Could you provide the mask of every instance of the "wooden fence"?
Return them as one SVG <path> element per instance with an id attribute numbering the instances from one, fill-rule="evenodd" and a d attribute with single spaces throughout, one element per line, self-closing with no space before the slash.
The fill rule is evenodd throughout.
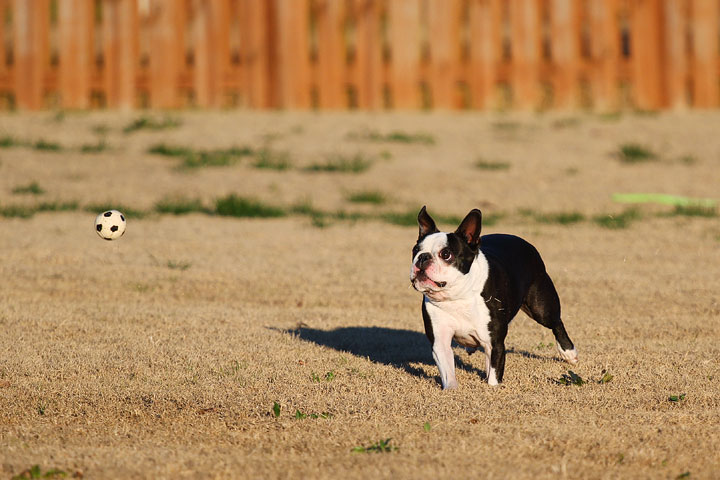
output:
<path id="1" fill-rule="evenodd" d="M 720 104 L 720 0 L 0 0 L 0 108 L 40 109 L 217 107 L 308 109 L 421 109 L 541 109 L 592 108 L 597 110 L 683 108 L 717 108 Z"/>

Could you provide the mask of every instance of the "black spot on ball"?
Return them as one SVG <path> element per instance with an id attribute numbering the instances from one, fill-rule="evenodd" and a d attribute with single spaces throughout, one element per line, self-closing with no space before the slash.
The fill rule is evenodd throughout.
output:
<path id="1" fill-rule="evenodd" d="M 110 228 L 111 232 L 115 232 L 120 228 L 116 225 L 114 225 Z"/>
<path id="2" fill-rule="evenodd" d="M 108 241 L 109 241 L 113 240 L 111 238 L 103 237 L 102 238 Z"/>
<path id="3" fill-rule="evenodd" d="M 122 221 L 125 222 L 125 218 L 124 215 L 121 214 L 120 216 Z"/>
<path id="4" fill-rule="evenodd" d="M 96 226 L 96 230 L 99 232 L 102 231 L 102 224 L 97 224 Z"/>
<path id="5" fill-rule="evenodd" d="M 108 211 L 103 214 L 104 217 L 110 217 L 112 214 L 112 212 L 110 211 Z"/>

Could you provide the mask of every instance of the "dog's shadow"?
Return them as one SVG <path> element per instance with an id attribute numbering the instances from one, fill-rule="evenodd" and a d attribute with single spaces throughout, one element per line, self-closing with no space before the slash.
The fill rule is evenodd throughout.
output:
<path id="1" fill-rule="evenodd" d="M 302 340 L 367 359 L 371 361 L 401 369 L 408 373 L 417 377 L 439 381 L 439 376 L 428 374 L 425 369 L 417 366 L 419 364 L 426 366 L 435 366 L 431 351 L 431 347 L 426 336 L 422 333 L 415 331 L 382 327 L 342 327 L 331 330 L 321 330 L 301 326 L 295 329 L 286 330 L 274 329 L 293 335 Z M 468 363 L 455 354 L 455 367 L 486 378 L 485 372 Z"/>

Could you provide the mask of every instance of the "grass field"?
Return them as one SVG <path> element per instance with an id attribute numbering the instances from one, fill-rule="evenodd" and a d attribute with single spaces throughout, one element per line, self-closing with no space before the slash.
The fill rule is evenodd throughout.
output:
<path id="1" fill-rule="evenodd" d="M 720 224 L 717 208 L 613 203 L 613 193 L 658 193 L 717 199 L 720 195 L 720 114 L 531 115 L 425 114 L 172 113 L 153 115 L 68 112 L 0 115 L 0 477 L 5 478 L 500 478 L 718 478 L 720 467 Z M 456 349 L 459 390 L 442 393 L 422 325 L 419 294 L 409 287 L 410 250 L 416 238 L 415 214 L 422 204 L 448 230 L 474 206 L 484 210 L 485 231 L 522 235 L 538 247 L 559 290 L 567 329 L 578 349 L 581 363 L 571 368 L 556 357 L 552 334 L 520 313 L 509 329 L 505 383 L 493 389 L 484 382 L 484 357 Z M 126 236 L 115 242 L 101 241 L 93 232 L 94 215 L 113 206 L 129 216 Z"/>

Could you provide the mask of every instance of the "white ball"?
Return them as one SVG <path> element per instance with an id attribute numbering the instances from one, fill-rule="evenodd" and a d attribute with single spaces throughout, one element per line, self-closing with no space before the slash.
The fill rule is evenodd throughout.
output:
<path id="1" fill-rule="evenodd" d="M 125 233 L 126 227 L 126 220 L 124 215 L 118 210 L 109 210 L 98 215 L 95 220 L 95 226 L 97 234 L 102 238 L 106 240 L 114 240 L 120 237 Z"/>

